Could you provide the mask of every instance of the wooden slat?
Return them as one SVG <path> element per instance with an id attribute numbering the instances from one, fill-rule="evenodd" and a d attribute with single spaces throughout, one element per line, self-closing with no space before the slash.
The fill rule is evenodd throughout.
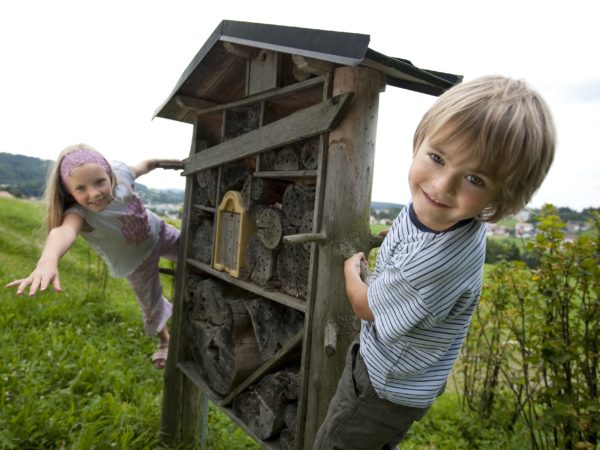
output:
<path id="1" fill-rule="evenodd" d="M 195 204 L 192 206 L 196 209 L 207 212 L 214 213 L 216 212 L 216 208 L 212 207 L 208 207 L 203 205 L 198 204 Z"/>
<path id="2" fill-rule="evenodd" d="M 228 273 L 219 271 L 208 265 L 198 261 L 188 258 L 185 262 L 211 275 L 256 294 L 293 308 L 304 313 L 306 312 L 306 304 L 304 300 L 292 296 L 279 291 L 268 291 L 255 284 L 251 283 L 231 277 Z"/>
<path id="3" fill-rule="evenodd" d="M 161 434 L 167 443 L 187 444 L 199 441 L 198 437 L 205 434 L 204 426 L 207 415 L 207 400 L 202 391 L 198 390 L 193 384 L 188 382 L 185 376 L 177 367 L 177 362 L 183 358 L 186 345 L 185 341 L 186 337 L 183 327 L 185 310 L 183 303 L 185 295 L 188 270 L 185 264 L 179 264 L 175 276 L 175 294 L 174 298 L 169 350 L 169 357 L 165 368 L 163 398 L 161 417 Z M 183 261 L 192 241 L 190 237 L 190 217 L 193 198 L 191 179 L 187 179 L 186 184 L 180 242 L 177 262 Z M 203 144 L 194 138 L 191 147 L 191 154 L 195 153 Z M 195 124 L 193 137 L 197 135 L 196 130 L 199 125 Z"/>
<path id="4" fill-rule="evenodd" d="M 294 178 L 302 178 L 317 177 L 317 170 L 295 170 L 293 171 L 264 171 L 256 172 L 252 175 L 257 178 Z"/>
<path id="5" fill-rule="evenodd" d="M 210 401 L 217 405 L 221 405 L 224 397 L 216 393 L 212 390 L 204 379 L 202 371 L 199 365 L 192 361 L 182 361 L 177 364 L 177 366 L 195 386 L 205 393 Z"/>
<path id="6" fill-rule="evenodd" d="M 209 148 L 198 154 L 192 155 L 184 161 L 183 175 L 188 175 L 199 171 L 218 166 L 227 162 L 231 162 L 323 133 L 335 127 L 341 118 L 352 97 L 352 93 L 346 93 L 331 99 L 296 112 L 286 117 L 223 143 Z"/>
<path id="7" fill-rule="evenodd" d="M 175 102 L 179 107 L 193 110 L 204 109 L 211 107 L 218 106 L 218 104 L 212 101 L 195 97 L 179 94 L 174 97 Z"/>
<path id="8" fill-rule="evenodd" d="M 194 109 L 194 114 L 198 115 L 202 115 L 234 109 L 250 105 L 267 100 L 275 100 L 281 97 L 285 97 L 291 94 L 308 90 L 326 82 L 326 77 L 316 77 L 308 80 L 291 85 L 275 90 L 246 97 L 240 100 L 212 106 L 199 107 L 200 103 L 203 99 L 197 99 L 196 107 L 192 106 L 192 97 L 187 96 L 184 100 L 186 108 Z"/>

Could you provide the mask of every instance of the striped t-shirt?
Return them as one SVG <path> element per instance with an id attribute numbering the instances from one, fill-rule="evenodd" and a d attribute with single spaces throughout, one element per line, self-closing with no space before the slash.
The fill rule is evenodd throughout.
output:
<path id="1" fill-rule="evenodd" d="M 481 291 L 483 267 L 485 258 L 485 225 L 475 220 L 466 220 L 443 232 L 433 232 L 420 223 L 410 205 L 398 215 L 380 248 L 375 269 L 368 290 L 368 303 L 375 321 L 363 321 L 361 329 L 361 352 L 374 388 L 380 397 L 399 404 L 415 407 L 426 407 L 431 405 L 447 378 L 460 350 Z"/>

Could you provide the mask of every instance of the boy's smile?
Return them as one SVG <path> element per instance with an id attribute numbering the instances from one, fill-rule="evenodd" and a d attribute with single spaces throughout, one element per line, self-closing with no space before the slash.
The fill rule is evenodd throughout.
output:
<path id="1" fill-rule="evenodd" d="M 108 174 L 102 166 L 94 163 L 89 163 L 76 167 L 72 169 L 66 183 L 69 192 L 78 204 L 85 208 L 94 212 L 99 212 L 105 209 L 112 200 L 111 193 L 112 188 Z"/>
<path id="2" fill-rule="evenodd" d="M 490 176 L 484 173 L 470 151 L 466 150 L 458 143 L 451 143 L 433 147 L 426 138 L 415 152 L 409 174 L 409 182 L 414 210 L 419 220 L 426 226 L 435 231 L 442 231 L 450 228 L 461 220 L 476 217 L 488 206 L 492 205 L 496 187 Z"/>

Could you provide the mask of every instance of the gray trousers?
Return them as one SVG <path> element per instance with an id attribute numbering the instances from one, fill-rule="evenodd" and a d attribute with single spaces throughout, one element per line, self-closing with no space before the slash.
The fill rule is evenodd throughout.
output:
<path id="1" fill-rule="evenodd" d="M 346 364 L 334 396 L 330 402 L 326 418 L 316 434 L 314 446 L 314 450 L 369 450 L 392 449 L 403 439 L 413 422 L 423 417 L 429 408 L 417 408 L 396 404 L 378 397 L 370 381 L 366 366 L 359 352 L 359 341 L 354 341 L 348 350 Z"/>

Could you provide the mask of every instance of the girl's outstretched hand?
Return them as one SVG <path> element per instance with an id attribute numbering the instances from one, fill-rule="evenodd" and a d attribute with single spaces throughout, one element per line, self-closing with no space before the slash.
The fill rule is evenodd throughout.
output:
<path id="1" fill-rule="evenodd" d="M 48 287 L 50 283 L 56 292 L 61 292 L 59 273 L 57 265 L 50 262 L 42 262 L 40 261 L 35 269 L 27 278 L 15 280 L 5 285 L 8 288 L 17 287 L 16 295 L 22 295 L 25 289 L 30 286 L 28 296 L 34 296 L 39 291 L 44 292 Z"/>

